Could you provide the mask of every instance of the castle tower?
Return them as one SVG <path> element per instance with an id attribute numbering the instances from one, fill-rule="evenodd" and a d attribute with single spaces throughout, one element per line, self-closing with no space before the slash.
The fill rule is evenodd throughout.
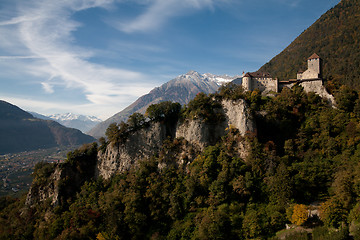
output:
<path id="1" fill-rule="evenodd" d="M 322 76 L 321 62 L 321 58 L 315 53 L 313 55 L 308 58 L 308 69 L 312 72 L 313 76 L 313 78 L 321 78 Z"/>
<path id="2" fill-rule="evenodd" d="M 322 78 L 322 77 L 321 58 L 315 53 L 309 57 L 307 61 L 308 61 L 308 69 L 304 72 L 298 72 L 297 77 L 297 79 L 301 80 L 312 79 L 317 79 Z"/>
<path id="3" fill-rule="evenodd" d="M 247 73 L 243 76 L 242 81 L 242 87 L 243 87 L 245 91 L 252 91 L 252 79 L 249 73 Z"/>

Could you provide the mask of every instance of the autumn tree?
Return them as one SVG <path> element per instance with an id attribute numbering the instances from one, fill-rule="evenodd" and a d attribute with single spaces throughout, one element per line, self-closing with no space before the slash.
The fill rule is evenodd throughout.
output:
<path id="1" fill-rule="evenodd" d="M 301 225 L 305 223 L 308 218 L 308 211 L 306 206 L 302 204 L 295 204 L 293 208 L 293 212 L 291 218 L 291 222 L 297 225 Z"/>

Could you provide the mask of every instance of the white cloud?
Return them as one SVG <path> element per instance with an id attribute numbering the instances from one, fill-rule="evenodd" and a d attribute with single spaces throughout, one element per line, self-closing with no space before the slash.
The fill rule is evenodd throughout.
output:
<path id="1" fill-rule="evenodd" d="M 54 93 L 54 85 L 61 85 L 71 89 L 75 88 L 79 89 L 79 94 L 84 94 L 92 107 L 96 105 L 112 104 L 117 106 L 119 112 L 119 100 L 129 104 L 129 95 L 134 98 L 146 93 L 153 87 L 145 81 L 150 80 L 148 76 L 141 73 L 119 68 L 111 68 L 88 61 L 96 53 L 76 45 L 73 34 L 82 24 L 71 19 L 75 12 L 97 7 L 110 8 L 114 0 L 65 0 L 59 1 L 41 0 L 34 0 L 21 4 L 16 15 L 9 20 L 0 22 L 0 49 L 7 53 L 0 58 L 4 60 L 14 60 L 29 59 L 21 70 L 26 71 L 32 75 L 40 78 L 39 84 L 46 93 Z M 23 55 L 18 54 L 20 48 Z M 127 96 L 126 100 L 122 95 Z"/>
<path id="2" fill-rule="evenodd" d="M 42 82 L 41 84 L 45 92 L 50 94 L 53 93 L 54 93 L 53 86 L 46 82 Z"/>
<path id="3" fill-rule="evenodd" d="M 37 16 L 27 17 L 29 16 L 18 16 L 20 17 L 16 17 L 11 19 L 7 21 L 0 22 L 0 26 L 2 26 L 13 25 L 18 24 L 29 21 L 33 21 L 39 19 L 39 16 L 35 17 Z"/>
<path id="4" fill-rule="evenodd" d="M 211 0 L 156 0 L 152 1 L 148 1 L 149 6 L 145 12 L 133 20 L 127 23 L 119 22 L 114 25 L 120 30 L 128 33 L 137 32 L 144 32 L 151 31 L 157 29 L 167 22 L 170 18 L 181 15 L 186 14 L 186 11 L 194 10 L 199 10 L 205 8 L 212 9 L 217 2 L 221 2 L 225 3 L 229 1 Z"/>

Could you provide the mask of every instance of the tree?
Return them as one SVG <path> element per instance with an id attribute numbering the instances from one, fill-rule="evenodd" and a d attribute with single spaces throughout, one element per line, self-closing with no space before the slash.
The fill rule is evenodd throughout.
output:
<path id="1" fill-rule="evenodd" d="M 335 94 L 335 99 L 337 103 L 337 106 L 341 109 L 348 112 L 352 112 L 354 108 L 356 100 L 358 99 L 358 93 L 349 87 L 344 85 L 340 87 L 340 89 Z"/>
<path id="2" fill-rule="evenodd" d="M 291 217 L 291 222 L 297 225 L 301 225 L 305 223 L 308 218 L 308 211 L 306 206 L 302 204 L 296 204 L 293 209 L 293 213 Z"/>
<path id="3" fill-rule="evenodd" d="M 165 101 L 158 104 L 153 104 L 148 107 L 146 111 L 145 115 L 152 120 L 160 121 L 161 120 L 173 120 L 177 119 L 181 109 L 181 107 L 180 103 L 173 103 L 170 101 Z"/>
<path id="4" fill-rule="evenodd" d="M 110 124 L 105 133 L 105 134 L 110 142 L 117 142 L 117 141 L 119 134 L 119 128 L 117 124 L 115 123 L 111 123 L 113 124 Z"/>
<path id="5" fill-rule="evenodd" d="M 324 222 L 325 226 L 338 228 L 341 224 L 343 222 L 345 222 L 346 218 L 346 212 L 343 207 L 337 200 L 333 199 L 330 199 L 325 202 L 321 204 L 320 213 L 320 219 Z"/>
<path id="6" fill-rule="evenodd" d="M 127 121 L 127 122 L 129 126 L 130 127 L 134 130 L 135 130 L 142 126 L 145 122 L 145 118 L 143 114 L 139 113 L 135 113 L 131 115 L 130 115 Z"/>

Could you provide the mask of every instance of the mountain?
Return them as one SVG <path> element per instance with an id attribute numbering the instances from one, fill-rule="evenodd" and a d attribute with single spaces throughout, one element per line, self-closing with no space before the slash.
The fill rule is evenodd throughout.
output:
<path id="1" fill-rule="evenodd" d="M 301 69 L 306 69 L 304 64 L 309 56 L 315 52 L 323 59 L 323 75 L 324 79 L 330 80 L 353 87 L 360 88 L 360 31 L 360 1 L 356 0 L 342 0 L 341 2 L 321 16 L 318 20 L 293 41 L 289 46 L 259 69 L 261 71 L 270 72 L 274 77 L 278 77 L 280 80 L 296 78 L 296 72 Z"/>
<path id="2" fill-rule="evenodd" d="M 94 116 L 77 115 L 72 113 L 66 113 L 64 114 L 55 114 L 47 116 L 53 120 L 54 120 L 67 127 L 74 128 L 78 129 L 85 133 L 90 130 L 94 127 L 99 123 L 103 121 Z"/>
<path id="3" fill-rule="evenodd" d="M 29 112 L 33 117 L 44 120 L 53 120 L 53 119 L 49 117 L 35 112 L 30 112 L 29 110 Z"/>
<path id="4" fill-rule="evenodd" d="M 203 92 L 207 94 L 216 92 L 223 83 L 230 82 L 237 77 L 231 77 L 226 75 L 218 76 L 210 73 L 202 74 L 195 71 L 189 71 L 188 73 L 181 75 L 170 81 L 165 83 L 159 87 L 156 87 L 147 94 L 142 96 L 129 106 L 123 110 L 103 122 L 100 123 L 88 132 L 88 134 L 94 137 L 103 137 L 107 128 L 112 123 L 117 122 L 126 121 L 128 117 L 135 112 L 144 113 L 149 105 L 158 103 L 162 101 L 167 101 L 178 102 L 183 105 L 188 103 L 192 99 L 199 93 Z"/>
<path id="5" fill-rule="evenodd" d="M 61 145 L 62 146 L 74 146 L 95 141 L 91 136 L 86 135 L 80 132 L 79 130 L 67 128 L 54 121 L 48 120 L 44 120 L 36 118 L 32 115 L 16 106 L 4 101 L 0 100 L 0 154 L 18 152 L 44 148 L 48 148 Z"/>

